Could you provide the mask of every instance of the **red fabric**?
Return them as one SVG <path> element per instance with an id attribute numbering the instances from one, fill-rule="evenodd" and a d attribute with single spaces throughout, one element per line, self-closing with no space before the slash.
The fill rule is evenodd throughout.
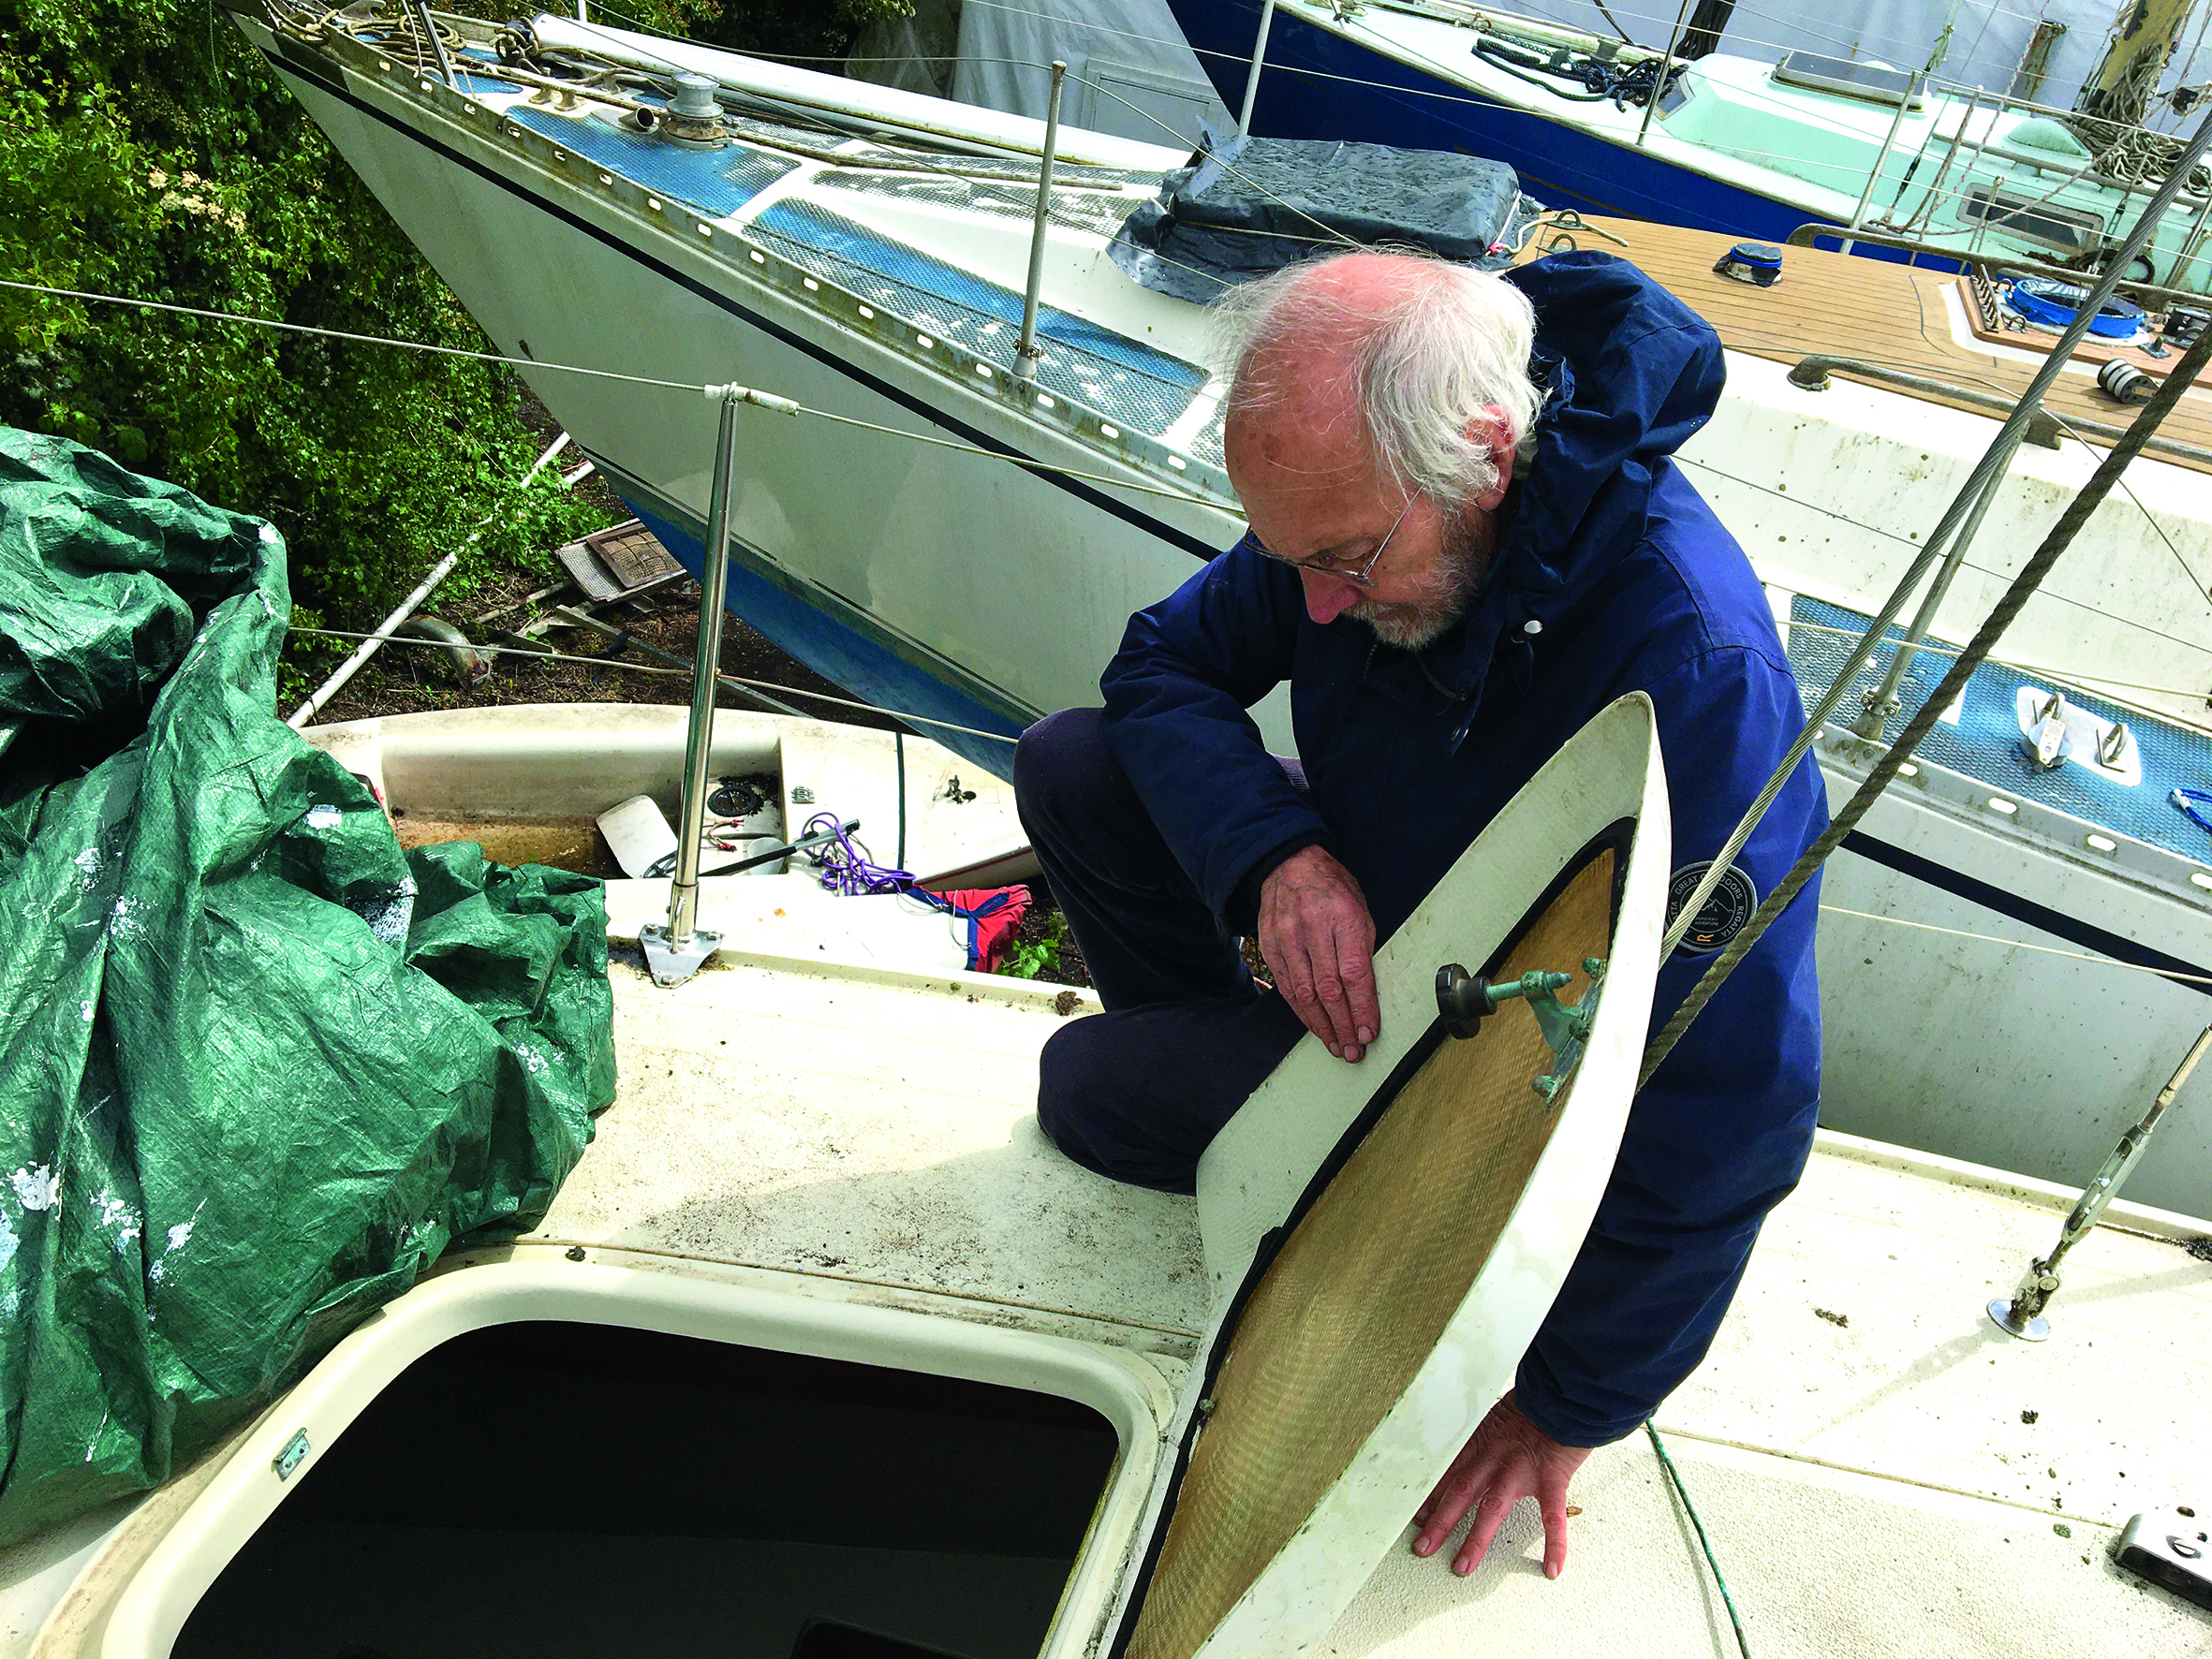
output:
<path id="1" fill-rule="evenodd" d="M 971 929 L 968 967 L 976 972 L 997 972 L 1015 932 L 1032 903 L 1032 895 L 1025 885 L 991 889 L 964 889 L 944 891 L 939 895 L 967 916 Z"/>

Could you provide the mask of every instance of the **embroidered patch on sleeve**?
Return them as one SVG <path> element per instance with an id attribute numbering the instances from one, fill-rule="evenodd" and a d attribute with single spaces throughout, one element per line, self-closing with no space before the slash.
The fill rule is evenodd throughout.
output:
<path id="1" fill-rule="evenodd" d="M 1676 947 L 1675 955 L 1689 957 L 1711 954 L 1724 948 L 1746 926 L 1759 906 L 1760 894 L 1740 866 L 1731 864 Z M 1710 859 L 1686 865 L 1672 873 L 1669 883 L 1668 925 L 1672 928 L 1683 906 L 1713 864 Z"/>

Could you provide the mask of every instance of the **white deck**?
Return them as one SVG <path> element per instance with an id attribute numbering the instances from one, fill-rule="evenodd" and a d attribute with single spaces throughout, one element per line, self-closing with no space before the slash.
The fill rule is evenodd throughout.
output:
<path id="1" fill-rule="evenodd" d="M 2212 1515 L 2212 1443 L 2201 1417 L 2212 1383 L 2212 1269 L 2169 1240 L 2102 1227 L 2072 1255 L 2044 1345 L 2004 1338 L 1981 1311 L 2057 1238 L 2061 1212 L 1991 1186 L 1885 1167 L 1826 1137 L 1799 1191 L 1773 1215 L 1711 1357 L 1659 1415 L 1760 1654 L 2212 1654 L 2212 1617 L 2117 1571 L 2107 1553 L 2131 1514 L 2186 1502 Z M 538 1236 L 671 1251 L 897 1285 L 1123 1326 L 1095 1333 L 1171 1356 L 1187 1350 L 1207 1312 L 1193 1204 L 1093 1178 L 1054 1152 L 1032 1119 L 1036 1052 L 1058 1023 L 1048 991 L 960 975 L 927 986 L 743 964 L 665 993 L 619 963 L 614 970 L 624 1094 Z M 1403 1554 L 1386 1563 L 1331 1642 L 1330 1653 L 1733 1653 L 1726 1615 L 1647 1441 L 1641 1434 L 1598 1453 L 1577 1479 L 1571 1567 L 1559 1582 L 1543 1580 L 1536 1517 L 1526 1504 L 1470 1581 Z"/>
<path id="2" fill-rule="evenodd" d="M 1760 1655 L 2212 1655 L 2212 1617 L 2117 1571 L 2107 1553 L 2131 1514 L 2185 1502 L 2212 1514 L 2212 1445 L 2200 1417 L 2212 1386 L 2212 1270 L 2171 1240 L 2103 1227 L 2070 1258 L 2048 1344 L 2019 1344 L 1995 1331 L 1981 1311 L 2058 1231 L 2053 1198 L 1825 1138 L 1797 1194 L 1774 1214 L 1708 1361 L 1659 1414 Z M 1117 1186 L 1068 1164 L 1039 1135 L 1031 1112 L 1036 1051 L 1060 1022 L 1052 988 L 958 975 L 929 981 L 832 963 L 759 958 L 716 968 L 668 993 L 623 961 L 613 967 L 622 1094 L 536 1239 L 745 1264 L 756 1285 L 798 1273 L 820 1292 L 1138 1349 L 1173 1380 L 1207 1314 L 1193 1201 Z M 1333 1655 L 1733 1654 L 1725 1611 L 1648 1443 L 1641 1434 L 1597 1453 L 1575 1482 L 1571 1565 L 1559 1582 L 1542 1579 L 1534 1512 L 1525 1504 L 1470 1580 L 1401 1552 L 1389 1557 L 1323 1651 Z M 16 1659 L 115 1514 L 0 1555 L 0 1659 Z"/>

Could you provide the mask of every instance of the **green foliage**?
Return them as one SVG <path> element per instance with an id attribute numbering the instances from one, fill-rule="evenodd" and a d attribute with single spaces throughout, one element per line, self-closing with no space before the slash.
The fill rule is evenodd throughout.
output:
<path id="1" fill-rule="evenodd" d="M 1030 979 L 1045 978 L 1056 980 L 1063 977 L 1059 948 L 1070 938 L 1065 915 L 1055 910 L 1045 922 L 1040 938 L 1030 943 L 1015 943 L 998 971 L 1004 976 Z"/>
<path id="2" fill-rule="evenodd" d="M 197 0 L 0 0 L 0 276 L 55 286 L 121 294 L 478 350 L 490 344 L 218 7 Z M 541 447 L 517 418 L 519 383 L 497 366 L 135 309 L 0 290 L 0 422 L 67 435 L 222 505 L 272 519 L 288 536 L 296 597 L 342 626 L 390 604 L 494 508 L 499 509 L 453 581 L 458 597 L 493 566 L 537 562 L 549 547 L 597 522 L 549 475 L 520 499 L 511 489 Z"/>
<path id="3" fill-rule="evenodd" d="M 496 365 L 75 300 L 0 289 L 0 422 L 67 435 L 224 506 L 272 519 L 287 536 L 301 624 L 355 626 L 379 614 L 493 515 L 440 597 L 459 601 L 494 572 L 548 565 L 547 550 L 601 522 L 547 473 L 524 494 L 512 489 L 542 443 L 519 419 L 520 382 Z M 0 0 L 0 278 L 143 298 L 476 351 L 492 345 L 233 24 L 219 0 Z M 907 12 L 907 0 L 624 0 L 602 9 L 608 20 L 778 56 L 838 55 L 865 22 Z M 300 640 L 291 658 L 341 653 L 337 642 Z M 509 8 L 483 0 L 470 9 L 504 17 Z"/>

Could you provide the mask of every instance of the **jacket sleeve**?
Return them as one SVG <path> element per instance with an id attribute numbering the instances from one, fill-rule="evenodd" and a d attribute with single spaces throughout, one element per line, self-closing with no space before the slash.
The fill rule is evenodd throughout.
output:
<path id="1" fill-rule="evenodd" d="M 1296 576 L 1242 544 L 1216 558 L 1165 600 L 1134 615 L 1101 680 L 1106 740 L 1167 843 L 1208 905 L 1228 924 L 1247 874 L 1266 858 L 1293 841 L 1325 842 L 1327 826 L 1267 751 L 1247 709 L 1290 676 L 1304 601 Z"/>
<path id="2" fill-rule="evenodd" d="M 1818 1108 L 1821 1031 L 1813 947 L 1819 895 L 1817 876 L 1739 964 L 1633 1102 L 1619 1156 L 1592 1228 L 1519 1372 L 1515 1401 L 1541 1430 L 1564 1445 L 1599 1446 L 1632 1431 L 1702 1360 L 1737 1286 L 1764 1214 L 1794 1187 L 1809 1153 Z M 1714 857 L 1804 722 L 1793 680 L 1754 650 L 1716 648 L 1645 686 L 1654 698 L 1672 804 L 1674 871 Z M 1736 862 L 1763 900 L 1827 823 L 1824 790 L 1814 760 L 1806 756 Z M 1716 958 L 1677 953 L 1660 968 L 1650 1029 L 1656 1034 Z"/>

